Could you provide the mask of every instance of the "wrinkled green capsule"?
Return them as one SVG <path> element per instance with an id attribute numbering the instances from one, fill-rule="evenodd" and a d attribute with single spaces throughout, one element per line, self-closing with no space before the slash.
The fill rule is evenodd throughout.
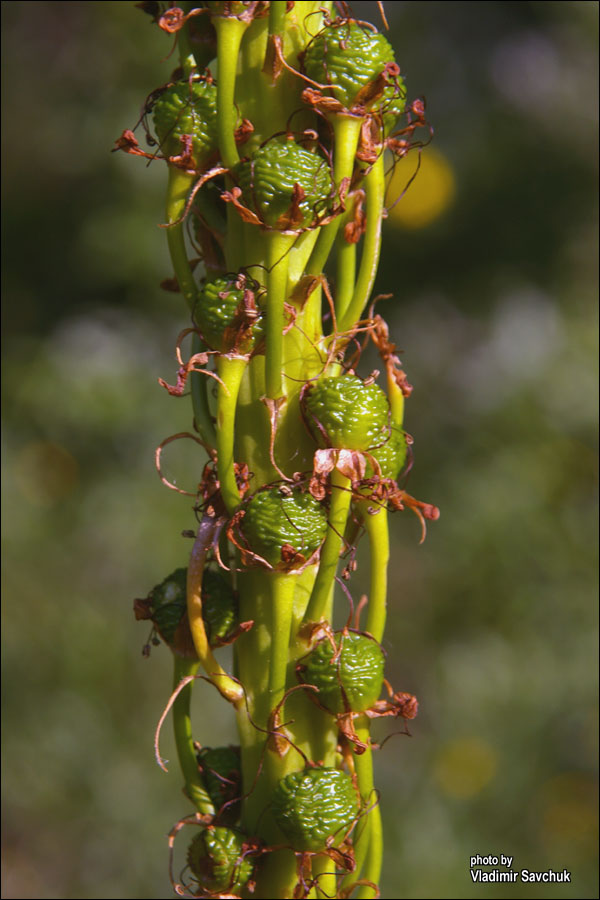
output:
<path id="1" fill-rule="evenodd" d="M 389 439 L 389 404 L 385 394 L 376 384 L 366 384 L 354 374 L 322 378 L 308 385 L 304 393 L 303 403 L 308 424 L 319 443 L 335 448 L 363 451 L 370 451 L 383 445 Z"/>
<path id="2" fill-rule="evenodd" d="M 161 583 L 153 588 L 149 595 L 151 617 L 157 631 L 166 644 L 172 647 L 176 637 L 176 632 L 186 612 L 186 588 L 187 568 L 179 568 L 166 577 Z"/>
<path id="3" fill-rule="evenodd" d="M 204 340 L 211 349 L 226 353 L 233 349 L 242 354 L 250 353 L 263 334 L 262 315 L 257 303 L 255 294 L 253 303 L 248 306 L 244 300 L 245 290 L 236 285 L 238 280 L 220 276 L 205 282 L 199 292 L 199 298 L 194 313 L 194 318 Z"/>
<path id="4" fill-rule="evenodd" d="M 390 437 L 384 444 L 371 452 L 371 454 L 379 464 L 382 478 L 396 480 L 406 462 L 408 448 L 405 433 L 399 428 L 391 425 Z M 367 458 L 366 478 L 371 478 L 375 476 L 375 468 Z"/>
<path id="5" fill-rule="evenodd" d="M 294 140 L 270 140 L 256 151 L 250 159 L 239 163 L 235 168 L 234 174 L 242 191 L 241 201 L 262 220 L 264 224 L 274 229 L 287 230 L 300 230 L 315 224 L 327 211 L 333 192 L 333 186 L 328 163 L 321 157 L 304 149 Z"/>
<path id="6" fill-rule="evenodd" d="M 395 63 L 393 48 L 384 36 L 353 21 L 338 25 L 334 24 L 326 27 L 309 43 L 304 56 L 304 71 L 312 79 L 320 84 L 332 85 L 334 97 L 347 109 L 351 109 L 356 102 L 360 91 L 376 79 L 388 63 Z M 367 108 L 377 110 L 383 114 L 386 131 L 392 126 L 396 118 L 403 112 L 405 105 L 405 92 L 403 80 L 397 75 L 397 84 L 390 83 L 384 88 L 383 93 L 367 104 Z"/>
<path id="7" fill-rule="evenodd" d="M 298 670 L 303 683 L 313 685 L 319 688 L 319 693 L 313 696 L 316 701 L 335 715 L 350 711 L 361 712 L 373 706 L 380 694 L 384 675 L 384 656 L 379 644 L 372 638 L 365 635 L 349 632 L 337 637 L 336 646 L 342 650 L 334 660 L 334 649 L 330 640 L 324 637 L 303 660 Z"/>
<path id="8" fill-rule="evenodd" d="M 302 771 L 289 774 L 280 781 L 273 795 L 272 809 L 277 825 L 295 850 L 318 852 L 329 846 L 340 845 L 359 813 L 359 805 L 356 791 L 349 776 L 340 770 L 332 768 L 307 768 Z"/>
<path id="9" fill-rule="evenodd" d="M 198 752 L 197 759 L 203 775 L 204 784 L 217 813 L 223 811 L 218 818 L 226 824 L 233 824 L 239 816 L 241 797 L 241 771 L 240 748 L 235 746 L 225 746 L 216 748 L 204 747 Z M 223 810 L 224 804 L 229 805 Z"/>
<path id="10" fill-rule="evenodd" d="M 189 867 L 201 886 L 211 892 L 239 892 L 250 878 L 253 868 L 251 860 L 243 857 L 243 838 L 239 833 L 230 828 L 222 826 L 209 826 L 195 835 L 188 847 L 187 860 Z"/>
<path id="11" fill-rule="evenodd" d="M 149 596 L 151 618 L 160 636 L 171 649 L 178 652 L 192 644 L 187 621 L 187 568 L 178 568 L 151 591 Z M 238 621 L 238 611 L 237 598 L 230 586 L 220 573 L 207 568 L 203 574 L 202 588 L 203 616 L 208 637 L 212 647 L 219 646 L 233 630 Z"/>
<path id="12" fill-rule="evenodd" d="M 273 566 L 282 561 L 282 549 L 284 545 L 290 545 L 306 559 L 320 546 L 325 537 L 327 529 L 327 514 L 325 508 L 308 493 L 302 493 L 297 490 L 289 493 L 274 486 L 256 494 L 247 503 L 245 516 L 242 521 L 242 531 L 252 551 L 264 558 Z"/>
<path id="13" fill-rule="evenodd" d="M 182 149 L 180 139 L 184 135 L 192 135 L 192 153 L 196 169 L 204 168 L 208 162 L 218 151 L 217 118 L 217 87 L 207 81 L 195 81 L 191 83 L 187 80 L 173 84 L 162 93 L 156 101 L 153 110 L 154 125 L 163 153 L 168 156 L 180 155 Z"/>
<path id="14" fill-rule="evenodd" d="M 207 634 L 211 647 L 218 647 L 228 638 L 238 623 L 238 599 L 236 594 L 229 583 L 219 570 L 211 569 L 205 569 L 203 573 L 202 586 L 202 610 Z"/>

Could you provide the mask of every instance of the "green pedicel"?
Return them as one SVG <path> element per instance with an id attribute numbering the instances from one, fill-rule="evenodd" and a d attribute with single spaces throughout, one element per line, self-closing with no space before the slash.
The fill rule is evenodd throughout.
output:
<path id="1" fill-rule="evenodd" d="M 389 404 L 385 393 L 375 384 L 366 384 L 355 375 L 324 377 L 308 386 L 304 399 L 308 423 L 319 442 L 333 448 L 363 451 L 373 450 L 383 445 L 389 437 Z"/>
<path id="2" fill-rule="evenodd" d="M 243 857 L 243 840 L 241 835 L 230 828 L 219 826 L 209 826 L 194 837 L 188 846 L 187 859 L 189 867 L 201 886 L 212 893 L 220 893 L 226 891 L 230 893 L 239 892 L 250 878 L 253 867 L 251 860 Z"/>
<path id="3" fill-rule="evenodd" d="M 350 711 L 361 712 L 370 708 L 379 697 L 383 681 L 384 655 L 378 643 L 365 635 L 349 632 L 336 639 L 336 646 L 342 650 L 336 660 L 331 640 L 323 638 L 302 662 L 299 672 L 304 683 L 318 687 L 320 692 L 312 698 L 335 715 Z"/>
<path id="4" fill-rule="evenodd" d="M 359 812 L 358 798 L 351 779 L 346 773 L 334 768 L 307 768 L 302 771 L 289 774 L 280 781 L 273 795 L 273 814 L 280 829 L 295 850 L 318 852 L 330 846 L 338 846 L 347 834 Z"/>
<path id="5" fill-rule="evenodd" d="M 274 566 L 282 561 L 282 547 L 289 544 L 307 560 L 317 550 L 325 538 L 327 527 L 327 514 L 325 508 L 308 493 L 282 491 L 275 487 L 259 492 L 250 499 L 246 507 L 246 512 L 241 524 L 241 529 L 252 551 L 265 559 Z"/>

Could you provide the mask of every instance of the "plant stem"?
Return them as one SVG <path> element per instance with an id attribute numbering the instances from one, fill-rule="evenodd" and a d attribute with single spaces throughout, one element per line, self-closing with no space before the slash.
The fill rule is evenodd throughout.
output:
<path id="1" fill-rule="evenodd" d="M 218 358 L 217 373 L 221 381 L 218 388 L 217 425 L 217 469 L 222 497 L 228 514 L 233 515 L 240 503 L 240 495 L 235 475 L 234 462 L 235 411 L 242 377 L 248 363 L 248 357 L 222 354 Z"/>
<path id="2" fill-rule="evenodd" d="M 324 614 L 336 572 L 352 495 L 350 479 L 334 469 L 331 475 L 331 502 L 328 520 L 328 529 L 326 538 L 321 551 L 318 573 L 305 616 L 304 622 L 319 622 Z"/>
<path id="3" fill-rule="evenodd" d="M 284 305 L 286 298 L 289 265 L 288 254 L 297 238 L 297 234 L 270 231 L 264 233 L 268 248 L 267 261 L 267 306 L 266 329 L 266 365 L 265 372 L 267 397 L 274 400 L 281 398 L 284 393 L 282 379 Z"/>
<path id="4" fill-rule="evenodd" d="M 381 233 L 385 191 L 384 157 L 382 152 L 365 177 L 366 205 L 366 228 L 358 277 L 352 300 L 338 324 L 338 328 L 341 333 L 351 330 L 362 314 L 370 296 L 377 272 L 381 246 Z"/>
<path id="5" fill-rule="evenodd" d="M 199 770 L 193 742 L 190 713 L 190 703 L 192 688 L 192 683 L 188 683 L 180 692 L 174 702 L 172 710 L 174 733 L 179 762 L 185 782 L 184 790 L 201 814 L 215 815 L 215 809 L 206 790 L 202 777 Z M 177 688 L 182 680 L 186 677 L 195 675 L 199 667 L 199 662 L 173 654 L 174 667 L 173 690 Z"/>
<path id="6" fill-rule="evenodd" d="M 189 624 L 196 652 L 202 665 L 210 679 L 224 697 L 234 704 L 239 704 L 243 699 L 243 689 L 230 678 L 213 656 L 206 632 L 202 611 L 202 579 L 207 553 L 212 544 L 216 528 L 215 520 L 206 515 L 200 523 L 188 565 L 187 576 L 187 608 Z"/>
<path id="7" fill-rule="evenodd" d="M 331 120 L 333 127 L 334 137 L 333 178 L 338 191 L 343 180 L 352 177 L 357 146 L 363 121 L 362 117 L 343 114 L 337 114 Z M 307 266 L 308 274 L 319 275 L 322 271 L 335 241 L 340 224 L 341 216 L 339 215 L 322 228 L 317 243 Z"/>
<path id="8" fill-rule="evenodd" d="M 224 167 L 231 168 L 240 160 L 235 140 L 235 133 L 237 118 L 237 112 L 234 105 L 235 87 L 238 57 L 241 42 L 248 23 L 235 17 L 213 16 L 213 22 L 217 35 L 218 72 L 217 89 L 217 126 L 221 159 Z"/>
<path id="9" fill-rule="evenodd" d="M 387 595 L 387 568 L 389 560 L 389 532 L 387 507 L 381 507 L 374 513 L 369 512 L 370 507 L 368 501 L 362 501 L 359 506 L 364 524 L 369 537 L 370 551 L 370 591 L 365 629 L 380 643 L 384 633 L 386 617 Z"/>

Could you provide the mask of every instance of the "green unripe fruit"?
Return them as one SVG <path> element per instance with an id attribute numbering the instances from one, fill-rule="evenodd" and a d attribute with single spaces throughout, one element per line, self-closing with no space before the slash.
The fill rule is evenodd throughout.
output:
<path id="1" fill-rule="evenodd" d="M 260 311 L 256 308 L 247 310 L 244 304 L 244 289 L 236 286 L 237 281 L 223 276 L 219 276 L 208 281 L 200 288 L 199 299 L 194 312 L 194 319 L 205 341 L 211 349 L 226 353 L 234 349 L 243 354 L 251 351 L 263 333 Z"/>
<path id="2" fill-rule="evenodd" d="M 321 157 L 304 149 L 293 140 L 272 140 L 257 150 L 249 160 L 240 162 L 233 171 L 242 191 L 241 201 L 269 227 L 284 230 L 299 230 L 312 226 L 327 210 L 334 190 L 328 163 Z"/>
<path id="3" fill-rule="evenodd" d="M 175 634 L 186 612 L 186 588 L 187 568 L 179 568 L 168 576 L 150 592 L 149 597 L 151 603 L 150 608 L 152 620 L 159 634 L 167 645 L 172 646 L 175 639 Z"/>
<path id="4" fill-rule="evenodd" d="M 197 757 L 207 791 L 217 814 L 227 804 L 229 804 L 219 817 L 219 820 L 231 825 L 237 820 L 239 813 L 241 793 L 241 771 L 240 748 L 232 746 L 213 748 L 205 747 L 200 750 Z"/>
<path id="5" fill-rule="evenodd" d="M 253 864 L 249 858 L 241 858 L 243 853 L 243 843 L 242 836 L 232 829 L 221 826 L 209 826 L 194 836 L 188 848 L 187 859 L 189 867 L 201 886 L 211 892 L 225 892 L 236 893 L 240 891 L 252 875 Z"/>
<path id="6" fill-rule="evenodd" d="M 325 538 L 327 527 L 327 514 L 325 508 L 308 493 L 297 491 L 290 493 L 280 491 L 276 486 L 255 494 L 248 502 L 242 524 L 242 531 L 252 551 L 261 556 L 274 566 L 282 561 L 282 548 L 286 545 L 290 545 L 306 559 L 319 547 Z"/>
<path id="7" fill-rule="evenodd" d="M 182 149 L 180 139 L 184 135 L 192 135 L 192 153 L 196 168 L 204 168 L 210 158 L 215 155 L 218 149 L 217 120 L 217 89 L 215 85 L 206 81 L 183 81 L 172 85 L 165 90 L 156 101 L 153 111 L 154 125 L 163 153 L 168 156 L 180 155 Z"/>
<path id="8" fill-rule="evenodd" d="M 303 682 L 318 687 L 320 692 L 313 697 L 317 702 L 334 714 L 342 714 L 349 711 L 361 712 L 370 708 L 379 697 L 383 681 L 384 655 L 378 643 L 365 635 L 350 632 L 344 634 L 336 640 L 336 646 L 342 650 L 334 660 L 334 649 L 330 640 L 323 638 L 304 659 L 299 671 Z"/>
<path id="9" fill-rule="evenodd" d="M 213 569 L 204 569 L 202 583 L 202 612 L 207 634 L 211 647 L 216 647 L 222 644 L 227 639 L 238 623 L 238 601 L 237 596 L 221 572 Z"/>
<path id="10" fill-rule="evenodd" d="M 151 618 L 158 632 L 165 643 L 175 651 L 188 655 L 188 645 L 192 646 L 187 621 L 187 568 L 179 568 L 153 589 L 149 596 Z M 236 596 L 228 583 L 219 572 L 209 569 L 204 570 L 202 584 L 203 619 L 211 647 L 219 646 L 234 629 L 238 618 L 238 606 Z"/>
<path id="11" fill-rule="evenodd" d="M 376 384 L 366 384 L 355 375 L 323 377 L 307 386 L 303 401 L 309 426 L 318 440 L 331 448 L 365 451 L 380 447 L 389 438 L 389 404 L 385 394 Z"/>
<path id="12" fill-rule="evenodd" d="M 325 27 L 311 42 L 306 49 L 304 60 L 304 70 L 311 79 L 321 84 L 332 85 L 334 97 L 347 109 L 351 109 L 357 101 L 360 91 L 376 79 L 388 64 L 395 62 L 392 47 L 383 35 L 361 26 L 356 21 Z M 386 129 L 390 127 L 398 116 L 403 112 L 405 104 L 404 82 L 398 77 L 398 85 L 388 84 L 380 95 L 366 106 L 383 113 Z"/>
<path id="13" fill-rule="evenodd" d="M 372 451 L 371 454 L 378 463 L 381 471 L 381 478 L 396 480 L 399 474 L 405 465 L 407 454 L 407 444 L 406 437 L 402 429 L 392 426 L 389 440 L 380 447 Z M 367 461 L 366 472 L 366 478 L 371 478 L 375 476 L 375 468 L 368 459 Z"/>
<path id="14" fill-rule="evenodd" d="M 280 829 L 295 850 L 318 852 L 331 845 L 335 846 L 341 843 L 359 813 L 359 805 L 357 795 L 351 779 L 346 773 L 334 768 L 308 768 L 302 771 L 289 774 L 280 781 L 273 795 L 273 814 Z"/>

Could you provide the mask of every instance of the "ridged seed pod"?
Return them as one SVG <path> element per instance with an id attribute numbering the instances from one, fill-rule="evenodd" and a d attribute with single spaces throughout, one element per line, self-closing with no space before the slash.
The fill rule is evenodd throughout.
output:
<path id="1" fill-rule="evenodd" d="M 396 480 L 399 474 L 405 465 L 407 454 L 407 443 L 405 433 L 399 428 L 392 426 L 389 439 L 380 447 L 372 451 L 371 454 L 378 463 L 380 468 L 382 478 Z M 366 477 L 371 479 L 375 474 L 375 469 L 369 460 L 367 460 L 366 473 Z"/>
<path id="2" fill-rule="evenodd" d="M 325 446 L 341 449 L 365 451 L 380 447 L 389 439 L 389 404 L 385 394 L 376 384 L 366 384 L 355 375 L 323 377 L 315 382 L 308 384 L 303 396 L 303 403 L 308 424 L 316 439 Z"/>
<path id="3" fill-rule="evenodd" d="M 189 655 L 188 648 L 193 647 L 187 624 L 187 568 L 178 568 L 151 591 L 149 596 L 151 618 L 160 636 L 173 651 Z M 208 637 L 212 647 L 219 646 L 233 630 L 237 622 L 238 616 L 237 598 L 230 586 L 218 572 L 207 568 L 203 574 L 202 589 L 203 617 Z"/>
<path id="4" fill-rule="evenodd" d="M 221 353 L 226 353 L 234 349 L 242 354 L 249 353 L 263 334 L 261 314 L 255 303 L 254 309 L 245 307 L 245 290 L 235 285 L 239 282 L 223 276 L 219 276 L 205 282 L 200 290 L 198 303 L 195 308 L 194 319 L 205 341 L 210 348 Z"/>
<path id="5" fill-rule="evenodd" d="M 182 149 L 180 139 L 184 135 L 193 135 L 192 152 L 196 169 L 204 168 L 209 160 L 217 153 L 218 147 L 217 124 L 217 87 L 208 81 L 195 81 L 190 84 L 187 80 L 172 85 L 165 90 L 156 101 L 153 111 L 154 126 L 163 153 L 168 156 L 180 155 Z"/>
<path id="6" fill-rule="evenodd" d="M 336 639 L 336 647 L 341 649 L 336 659 L 330 639 L 323 638 L 303 660 L 299 670 L 299 674 L 303 683 L 313 685 L 319 688 L 319 693 L 314 695 L 315 701 L 336 715 L 350 711 L 361 712 L 370 708 L 379 697 L 383 681 L 384 655 L 378 643 L 373 639 L 365 635 L 349 632 Z"/>
<path id="7" fill-rule="evenodd" d="M 306 559 L 319 547 L 325 538 L 327 527 L 327 514 L 325 508 L 308 493 L 295 492 L 287 494 L 274 487 L 255 494 L 248 502 L 242 524 L 242 531 L 252 551 L 266 559 L 272 566 L 282 561 L 282 548 L 286 545 L 290 545 Z"/>
<path id="8" fill-rule="evenodd" d="M 252 874 L 253 866 L 250 858 L 242 858 L 243 850 L 243 839 L 239 833 L 229 828 L 221 826 L 208 826 L 196 835 L 188 845 L 187 860 L 190 869 L 202 887 L 211 892 L 224 892 L 237 893 L 242 889 Z"/>
<path id="9" fill-rule="evenodd" d="M 288 230 L 301 230 L 317 223 L 330 206 L 333 187 L 328 163 L 321 157 L 304 149 L 293 140 L 276 139 L 259 148 L 249 160 L 240 162 L 234 172 L 242 192 L 242 202 L 261 219 L 263 223 L 273 229 Z"/>
<path id="10" fill-rule="evenodd" d="M 395 62 L 393 50 L 386 37 L 353 21 L 338 25 L 334 24 L 326 27 L 309 43 L 304 56 L 304 70 L 309 77 L 318 83 L 331 85 L 335 98 L 347 109 L 351 109 L 355 104 L 360 91 L 376 79 L 388 64 Z M 366 108 L 378 110 L 383 114 L 386 129 L 390 128 L 397 117 L 403 112 L 405 104 L 405 91 L 402 79 L 398 76 L 395 83 L 390 83 L 383 90 Z"/>
<path id="11" fill-rule="evenodd" d="M 240 748 L 235 746 L 225 746 L 216 748 L 204 747 L 198 752 L 197 759 L 203 775 L 204 784 L 217 813 L 221 810 L 226 803 L 230 804 L 218 818 L 226 824 L 235 824 L 239 815 L 241 792 L 241 769 Z"/>
<path id="12" fill-rule="evenodd" d="M 343 840 L 359 812 L 358 798 L 351 779 L 346 773 L 334 768 L 308 768 L 302 771 L 289 774 L 280 781 L 273 795 L 272 809 L 277 825 L 295 850 L 318 852 L 329 846 L 336 846 Z"/>

